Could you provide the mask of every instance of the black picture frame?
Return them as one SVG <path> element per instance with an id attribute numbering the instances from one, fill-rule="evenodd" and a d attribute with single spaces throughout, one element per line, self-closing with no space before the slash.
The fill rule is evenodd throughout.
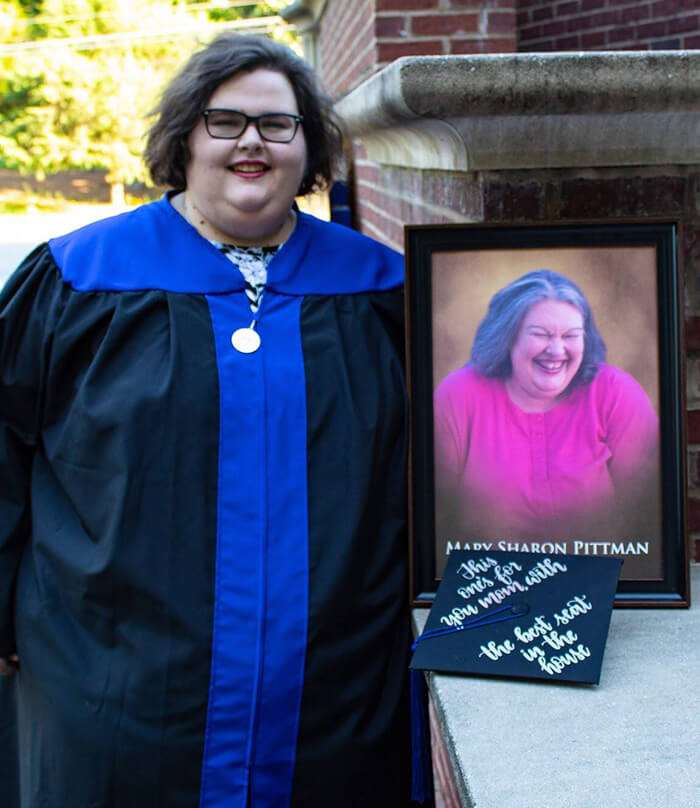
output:
<path id="1" fill-rule="evenodd" d="M 409 500 L 410 599 L 413 606 L 431 606 L 441 577 L 443 537 L 436 535 L 436 500 L 433 395 L 443 373 L 466 364 L 443 345 L 461 344 L 460 339 L 444 337 L 445 329 L 475 329 L 478 324 L 473 313 L 460 309 L 460 298 L 470 302 L 476 287 L 486 302 L 500 288 L 540 264 L 542 255 L 578 268 L 567 275 L 587 294 L 581 278 L 588 277 L 598 297 L 614 307 L 608 315 L 619 346 L 635 340 L 628 334 L 626 320 L 639 323 L 657 318 L 649 340 L 639 342 L 635 351 L 657 375 L 646 386 L 654 393 L 659 420 L 659 495 L 658 540 L 651 542 L 650 556 L 656 556 L 654 571 L 634 572 L 653 562 L 629 556 L 630 575 L 621 574 L 614 605 L 626 607 L 688 607 L 690 602 L 687 515 L 686 425 L 682 298 L 678 250 L 680 224 L 679 220 L 641 220 L 507 224 L 418 225 L 405 227 L 407 346 L 407 369 L 410 407 Z M 624 291 L 624 282 L 637 296 L 631 303 Z M 625 304 L 618 313 L 615 295 Z M 469 549 L 469 536 L 465 535 L 462 549 Z M 595 555 L 599 549 L 580 543 Z"/>

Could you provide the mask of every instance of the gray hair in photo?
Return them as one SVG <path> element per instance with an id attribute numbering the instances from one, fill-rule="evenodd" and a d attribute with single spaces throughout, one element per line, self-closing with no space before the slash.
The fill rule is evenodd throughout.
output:
<path id="1" fill-rule="evenodd" d="M 485 376 L 504 379 L 512 375 L 510 351 L 515 341 L 525 314 L 533 304 L 543 300 L 555 300 L 571 304 L 582 314 L 584 326 L 584 353 L 581 365 L 570 385 L 571 388 L 589 383 L 596 375 L 599 365 L 606 360 L 606 345 L 597 329 L 590 306 L 584 294 L 575 283 L 565 276 L 548 269 L 538 269 L 525 274 L 496 293 L 490 301 L 487 314 L 478 326 L 471 352 L 470 363 Z"/>

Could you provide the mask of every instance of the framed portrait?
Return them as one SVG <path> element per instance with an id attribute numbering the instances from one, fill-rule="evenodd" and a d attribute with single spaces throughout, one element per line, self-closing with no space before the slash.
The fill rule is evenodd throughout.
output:
<path id="1" fill-rule="evenodd" d="M 410 406 L 410 586 L 413 605 L 431 605 L 451 549 L 462 549 L 617 557 L 623 561 L 615 602 L 616 606 L 689 606 L 689 578 L 686 506 L 684 363 L 677 222 L 647 220 L 519 225 L 406 226 L 406 290 L 408 375 Z"/>

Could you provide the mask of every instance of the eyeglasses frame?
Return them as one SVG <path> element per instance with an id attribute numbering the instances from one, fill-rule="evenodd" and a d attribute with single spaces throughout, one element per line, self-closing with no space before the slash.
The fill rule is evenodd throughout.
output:
<path id="1" fill-rule="evenodd" d="M 241 137 L 245 132 L 250 124 L 254 123 L 257 131 L 260 137 L 267 142 L 280 143 L 288 143 L 292 141 L 296 135 L 300 124 L 304 121 L 302 116 L 286 112 L 277 112 L 273 111 L 264 113 L 260 115 L 250 115 L 238 110 L 226 108 L 209 108 L 202 111 L 201 114 L 205 121 L 205 127 L 209 136 L 215 139 L 220 139 L 231 140 Z M 234 113 L 242 116 L 246 119 L 242 130 L 236 136 L 225 136 L 212 134 L 209 128 L 209 122 L 208 118 L 209 114 L 215 112 L 221 112 Z M 291 137 L 284 140 L 272 140 L 264 135 L 260 129 L 259 120 L 263 118 L 277 115 L 282 115 L 294 119 L 295 125 Z"/>

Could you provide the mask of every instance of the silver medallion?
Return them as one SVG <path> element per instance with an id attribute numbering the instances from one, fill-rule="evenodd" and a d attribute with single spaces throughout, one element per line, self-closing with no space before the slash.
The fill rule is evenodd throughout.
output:
<path id="1" fill-rule="evenodd" d="M 260 347 L 261 339 L 257 331 L 250 327 L 240 328 L 233 332 L 231 339 L 233 347 L 239 352 L 245 354 L 254 353 Z"/>

